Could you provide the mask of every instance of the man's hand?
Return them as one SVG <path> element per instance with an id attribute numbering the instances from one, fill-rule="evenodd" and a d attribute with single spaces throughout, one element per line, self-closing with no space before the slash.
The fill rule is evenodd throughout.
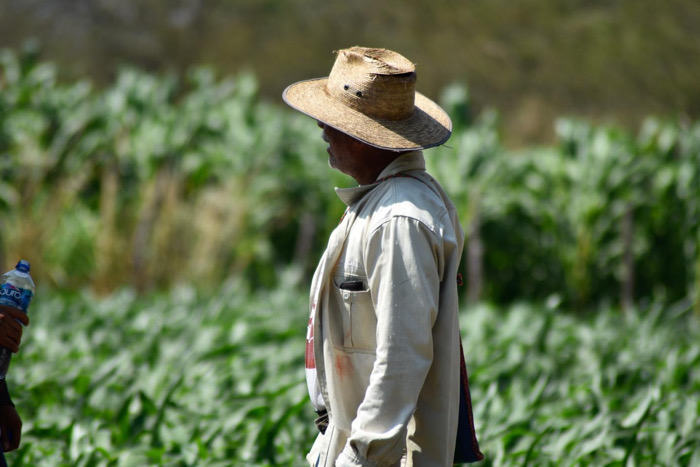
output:
<path id="1" fill-rule="evenodd" d="M 18 448 L 20 443 L 21 437 L 22 422 L 14 406 L 10 405 L 0 406 L 0 440 L 4 452 L 9 452 Z"/>
<path id="2" fill-rule="evenodd" d="M 7 348 L 15 354 L 19 349 L 23 331 L 23 327 L 16 321 L 18 320 L 25 326 L 29 324 L 29 319 L 27 315 L 19 309 L 3 305 L 0 305 L 0 345 Z"/>

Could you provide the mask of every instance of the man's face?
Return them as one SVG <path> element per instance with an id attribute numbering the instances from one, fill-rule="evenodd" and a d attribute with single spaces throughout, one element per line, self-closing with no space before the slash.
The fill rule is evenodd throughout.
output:
<path id="1" fill-rule="evenodd" d="M 329 155 L 329 166 L 351 176 L 355 174 L 355 164 L 357 164 L 356 157 L 353 157 L 353 148 L 356 144 L 357 140 L 319 121 L 318 126 L 323 129 L 322 139 L 329 144 L 327 151 Z"/>

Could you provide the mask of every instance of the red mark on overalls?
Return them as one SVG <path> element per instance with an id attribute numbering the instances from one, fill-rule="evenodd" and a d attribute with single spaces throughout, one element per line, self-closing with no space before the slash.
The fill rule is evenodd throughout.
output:
<path id="1" fill-rule="evenodd" d="M 338 375 L 341 380 L 346 376 L 348 376 L 352 369 L 352 363 L 349 356 L 337 355 L 335 359 L 335 368 Z"/>

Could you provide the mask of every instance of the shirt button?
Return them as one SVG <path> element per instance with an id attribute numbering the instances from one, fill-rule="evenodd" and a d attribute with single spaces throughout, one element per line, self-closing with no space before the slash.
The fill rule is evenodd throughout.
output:
<path id="1" fill-rule="evenodd" d="M 343 298 L 346 300 L 350 299 L 349 298 L 349 293 L 345 292 L 343 295 Z"/>

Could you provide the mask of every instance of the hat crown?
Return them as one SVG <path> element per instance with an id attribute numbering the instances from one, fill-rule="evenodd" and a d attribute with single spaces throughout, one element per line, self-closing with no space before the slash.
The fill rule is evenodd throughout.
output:
<path id="1" fill-rule="evenodd" d="M 411 117 L 415 108 L 415 88 L 416 78 L 415 65 L 398 53 L 384 49 L 354 47 L 339 51 L 334 65 L 328 78 L 326 92 L 333 98 L 371 118 L 395 121 L 405 120 Z"/>

